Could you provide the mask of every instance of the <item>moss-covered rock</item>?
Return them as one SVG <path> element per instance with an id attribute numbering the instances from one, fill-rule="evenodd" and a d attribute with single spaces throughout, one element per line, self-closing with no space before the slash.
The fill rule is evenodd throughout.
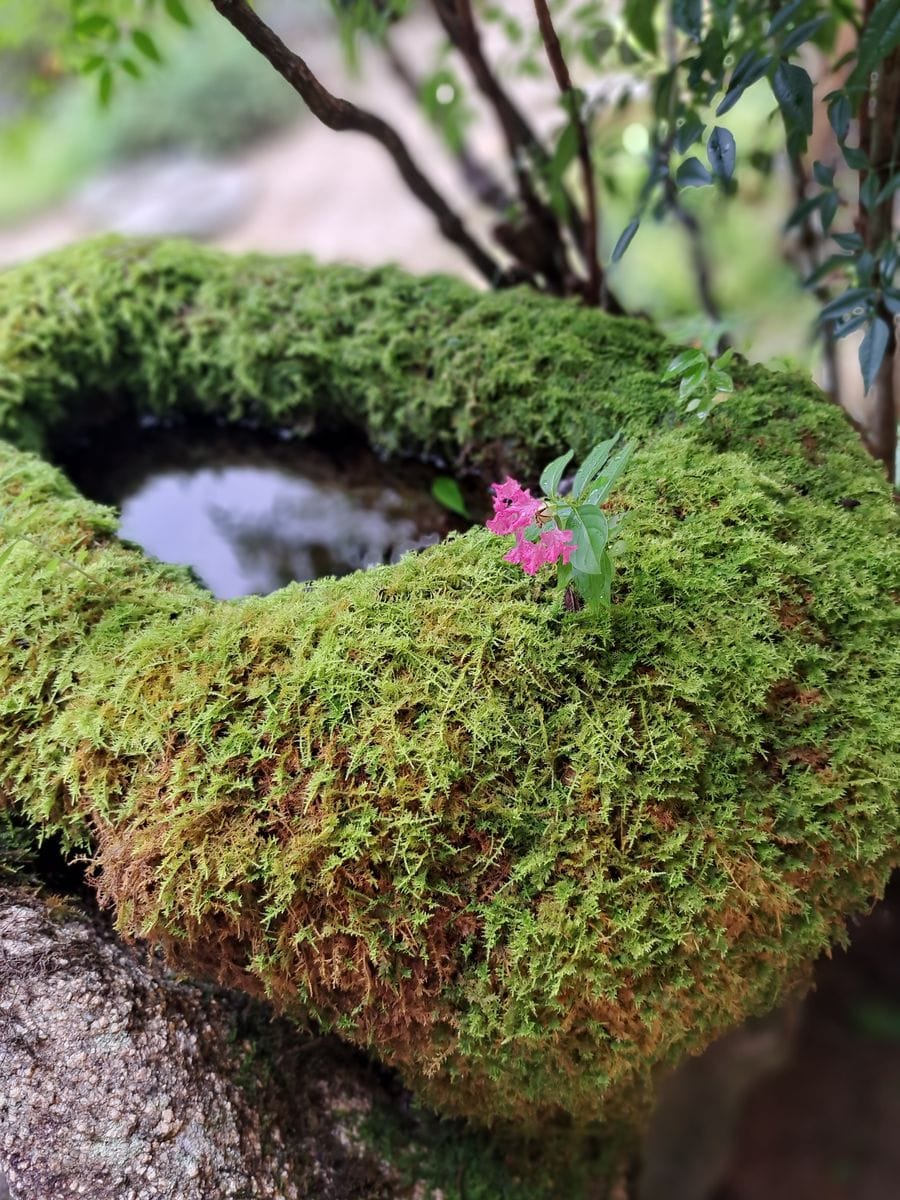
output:
<path id="1" fill-rule="evenodd" d="M 675 425 L 672 390 L 658 381 L 672 350 L 649 327 L 519 291 L 482 296 L 453 281 L 256 258 L 237 260 L 183 245 L 100 241 L 0 276 L 0 546 L 8 549 L 0 597 L 0 797 L 36 828 L 92 848 L 101 893 L 116 903 L 119 929 L 161 940 L 184 959 L 377 1050 L 435 1105 L 481 1118 L 625 1120 L 645 1103 L 654 1072 L 776 1000 L 880 888 L 900 853 L 896 604 L 900 565 L 889 491 L 840 413 L 802 378 L 740 367 L 737 394 L 705 424 Z M 527 579 L 502 561 L 499 541 L 478 529 L 386 568 L 218 604 L 187 578 L 115 540 L 115 516 L 80 497 L 55 469 L 24 451 L 116 411 L 306 427 L 356 425 L 384 450 L 530 467 L 570 444 L 580 451 L 621 425 L 639 446 L 616 505 L 628 510 L 627 545 L 607 622 L 561 611 L 545 582 Z"/>

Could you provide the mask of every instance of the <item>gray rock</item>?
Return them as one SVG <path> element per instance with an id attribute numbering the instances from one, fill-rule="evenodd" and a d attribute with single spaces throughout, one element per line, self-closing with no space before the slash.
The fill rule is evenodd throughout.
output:
<path id="1" fill-rule="evenodd" d="M 153 955 L 121 944 L 100 922 L 17 889 L 0 891 L 0 1169 L 15 1200 L 41 1200 L 70 1195 L 102 1200 L 220 1200 L 231 1197 L 277 1200 L 398 1200 L 414 1193 L 360 1135 L 362 1120 L 388 1097 L 366 1063 L 333 1039 L 311 1037 L 269 1018 L 267 1010 L 243 997 L 178 981 Z"/>
<path id="2" fill-rule="evenodd" d="M 239 166 L 209 160 L 186 154 L 169 154 L 151 157 L 104 174 L 83 187 L 74 202 L 81 216 L 93 229 L 142 236 L 186 236 L 203 239 L 215 236 L 229 229 L 245 216 L 252 204 L 253 190 L 248 173 Z"/>

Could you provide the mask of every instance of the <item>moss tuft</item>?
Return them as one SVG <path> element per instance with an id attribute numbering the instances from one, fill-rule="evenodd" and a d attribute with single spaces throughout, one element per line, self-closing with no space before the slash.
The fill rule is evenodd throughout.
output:
<path id="1" fill-rule="evenodd" d="M 101 894 L 116 904 L 119 929 L 163 941 L 173 953 L 375 1050 L 436 1106 L 482 1119 L 629 1121 L 648 1100 L 653 1074 L 804 981 L 813 958 L 842 934 L 842 919 L 877 895 L 898 855 L 897 539 L 889 492 L 842 416 L 802 379 L 742 366 L 736 396 L 706 424 L 674 425 L 672 390 L 658 381 L 672 350 L 649 327 L 519 291 L 482 296 L 453 281 L 256 258 L 234 259 L 185 245 L 98 241 L 5 274 L 0 288 L 0 550 L 14 538 L 0 593 L 0 770 L 0 796 L 36 829 L 91 848 Z M 52 467 L 25 452 L 118 412 L 309 427 L 356 426 L 390 453 L 441 455 L 459 467 L 508 463 L 524 471 L 571 443 L 579 453 L 621 424 L 640 446 L 616 503 L 628 509 L 627 546 L 606 624 L 562 612 L 546 587 L 503 564 L 496 539 L 478 529 L 388 567 L 234 602 L 216 603 L 179 570 L 154 563 L 115 540 L 115 515 L 82 499 Z"/>

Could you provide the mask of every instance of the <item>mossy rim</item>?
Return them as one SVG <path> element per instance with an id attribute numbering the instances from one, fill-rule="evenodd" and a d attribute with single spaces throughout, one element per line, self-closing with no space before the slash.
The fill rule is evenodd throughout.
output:
<path id="1" fill-rule="evenodd" d="M 101 240 L 0 275 L 0 550 L 14 538 L 0 590 L 0 625 L 15 634 L 0 647 L 0 797 L 35 829 L 89 849 L 101 895 L 115 904 L 119 929 L 160 941 L 176 956 L 377 1051 L 435 1106 L 483 1120 L 628 1122 L 646 1106 L 656 1072 L 802 983 L 815 956 L 841 935 L 844 917 L 877 896 L 898 857 L 896 635 L 900 562 L 889 490 L 842 416 L 802 377 L 739 366 L 737 394 L 705 424 L 675 420 L 673 387 L 659 382 L 672 350 L 649 326 L 518 291 L 483 296 L 452 280 L 260 258 L 237 259 L 187 246 Z M 480 528 L 387 568 L 218 604 L 185 576 L 116 541 L 114 514 L 86 501 L 51 467 L 25 451 L 108 413 L 199 416 L 298 429 L 352 425 L 388 454 L 438 455 L 458 468 L 533 468 L 570 445 L 580 454 L 620 426 L 639 446 L 615 505 L 628 511 L 627 546 L 606 622 L 563 612 L 543 576 L 530 581 L 502 561 L 502 545 Z"/>

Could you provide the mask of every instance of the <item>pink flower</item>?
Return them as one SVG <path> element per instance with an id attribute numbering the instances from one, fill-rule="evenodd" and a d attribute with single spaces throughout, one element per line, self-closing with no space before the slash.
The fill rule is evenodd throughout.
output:
<path id="1" fill-rule="evenodd" d="M 543 504 L 542 500 L 533 498 L 528 490 L 522 488 L 513 478 L 508 478 L 501 484 L 493 484 L 495 516 L 486 522 L 487 527 L 493 534 L 504 535 L 526 528 L 533 523 L 536 514 Z"/>
<path id="2" fill-rule="evenodd" d="M 576 547 L 573 541 L 573 532 L 555 528 L 542 532 L 537 542 L 529 542 L 520 531 L 516 531 L 516 544 L 504 557 L 504 561 L 521 565 L 526 574 L 533 575 L 544 565 L 549 565 L 561 559 L 567 565 Z"/>
<path id="3" fill-rule="evenodd" d="M 540 543 L 543 549 L 545 563 L 553 563 L 561 558 L 564 564 L 568 564 L 572 555 L 577 548 L 573 541 L 574 535 L 571 530 L 561 530 L 554 527 L 541 533 L 540 538 Z"/>
<path id="4" fill-rule="evenodd" d="M 516 532 L 516 545 L 504 556 L 504 561 L 514 564 L 521 565 L 526 574 L 534 575 L 543 563 L 543 553 L 540 542 L 531 542 L 525 539 L 520 532 Z"/>

